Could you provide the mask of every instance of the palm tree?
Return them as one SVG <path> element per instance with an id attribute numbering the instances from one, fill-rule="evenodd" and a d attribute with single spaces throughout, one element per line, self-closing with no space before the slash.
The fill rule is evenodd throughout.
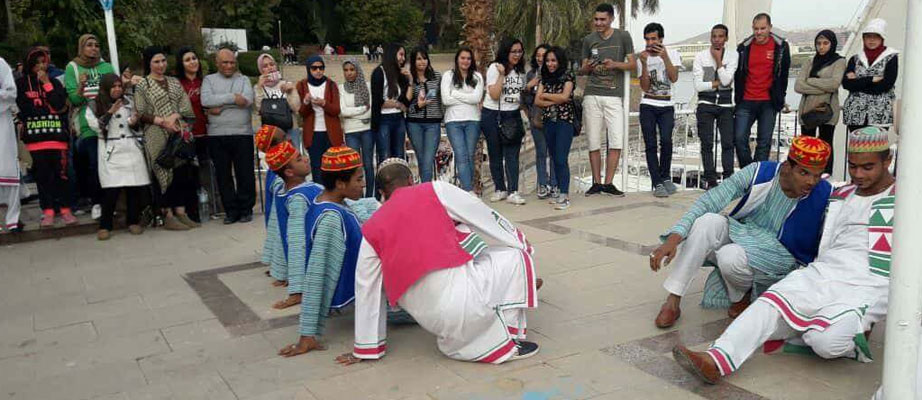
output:
<path id="1" fill-rule="evenodd" d="M 484 76 L 486 75 L 486 68 L 492 57 L 492 37 L 494 19 L 493 0 L 464 0 L 461 10 L 465 20 L 463 31 L 465 38 L 465 44 L 474 51 L 477 64 Z M 474 175 L 473 180 L 475 193 L 482 193 L 482 183 L 483 141 L 481 137 L 476 147 L 474 158 Z"/>
<path id="2" fill-rule="evenodd" d="M 641 8 L 645 14 L 655 14 L 659 11 L 660 5 L 659 0 L 631 0 L 631 17 L 636 18 Z M 625 21 L 624 17 L 625 13 L 625 0 L 613 0 L 612 3 L 615 8 L 618 12 L 619 20 L 619 28 L 624 29 L 625 25 Z"/>

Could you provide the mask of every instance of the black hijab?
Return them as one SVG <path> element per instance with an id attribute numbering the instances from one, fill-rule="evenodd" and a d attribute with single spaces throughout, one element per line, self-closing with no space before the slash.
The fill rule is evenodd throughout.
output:
<path id="1" fill-rule="evenodd" d="M 822 30 L 817 35 L 814 41 L 815 48 L 817 40 L 821 37 L 825 38 L 830 41 L 831 45 L 830 50 L 824 55 L 819 55 L 819 52 L 814 56 L 809 76 L 812 77 L 818 77 L 818 72 L 825 67 L 835 62 L 839 59 L 843 57 L 836 52 L 837 46 L 837 38 L 834 32 L 830 30 Z"/>

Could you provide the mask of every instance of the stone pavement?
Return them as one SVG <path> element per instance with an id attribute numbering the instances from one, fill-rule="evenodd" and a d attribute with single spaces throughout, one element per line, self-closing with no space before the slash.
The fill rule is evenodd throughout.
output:
<path id="1" fill-rule="evenodd" d="M 227 227 L 213 221 L 189 233 L 151 230 L 138 237 L 119 231 L 109 242 L 99 242 L 91 235 L 3 246 L 0 255 L 0 399 L 550 399 L 665 399 L 688 398 L 729 399 L 868 399 L 880 380 L 881 361 L 866 365 L 848 360 L 827 361 L 799 355 L 757 355 L 721 386 L 704 386 L 675 366 L 668 351 L 677 339 L 700 348 L 715 338 L 727 323 L 724 312 L 698 308 L 705 270 L 685 302 L 683 317 L 673 330 L 659 330 L 651 323 L 665 295 L 660 286 L 665 274 L 649 272 L 646 255 L 660 233 L 678 217 L 696 193 L 689 192 L 658 201 L 645 192 L 622 199 L 574 197 L 571 209 L 560 213 L 532 197 L 527 206 L 498 205 L 499 210 L 520 225 L 536 249 L 536 266 L 545 283 L 538 308 L 529 314 L 529 337 L 543 346 L 538 356 L 498 366 L 456 362 L 438 353 L 434 338 L 417 326 L 390 327 L 388 355 L 383 360 L 342 367 L 332 360 L 352 347 L 352 318 L 349 312 L 331 319 L 325 338 L 328 349 L 288 359 L 275 356 L 278 349 L 296 340 L 296 310 L 276 311 L 268 306 L 285 295 L 283 289 L 273 288 L 257 263 L 265 231 L 259 221 Z M 872 337 L 872 352 L 882 355 L 880 329 Z"/>

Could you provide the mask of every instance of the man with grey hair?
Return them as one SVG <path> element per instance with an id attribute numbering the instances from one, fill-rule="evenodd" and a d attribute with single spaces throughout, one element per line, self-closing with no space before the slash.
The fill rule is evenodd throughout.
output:
<path id="1" fill-rule="evenodd" d="M 201 99 L 203 107 L 207 108 L 208 120 L 208 142 L 209 152 L 214 164 L 219 189 L 226 216 L 223 223 L 251 222 L 256 198 L 253 156 L 254 152 L 252 118 L 252 108 L 254 100 L 254 92 L 248 78 L 238 72 L 236 56 L 233 50 L 223 47 L 217 52 L 216 59 L 219 72 L 205 76 L 201 90 Z"/>

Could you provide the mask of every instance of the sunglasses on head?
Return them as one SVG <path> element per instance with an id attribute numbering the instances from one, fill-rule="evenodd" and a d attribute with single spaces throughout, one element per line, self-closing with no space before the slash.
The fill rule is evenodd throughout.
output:
<path id="1" fill-rule="evenodd" d="M 310 68 L 312 71 L 317 70 L 325 70 L 325 66 L 313 66 L 314 65 L 310 66 Z"/>

